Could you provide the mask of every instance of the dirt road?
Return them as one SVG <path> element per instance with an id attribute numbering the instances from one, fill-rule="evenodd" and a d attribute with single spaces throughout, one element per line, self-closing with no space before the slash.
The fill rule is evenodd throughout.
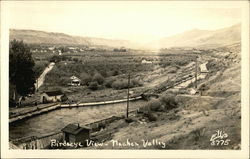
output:
<path id="1" fill-rule="evenodd" d="M 42 74 L 40 76 L 37 80 L 37 83 L 36 81 L 35 86 L 36 90 L 40 88 L 42 85 L 45 79 L 46 74 L 50 72 L 53 68 L 55 64 L 56 63 L 52 62 L 47 66 L 49 67 L 46 67 Z"/>

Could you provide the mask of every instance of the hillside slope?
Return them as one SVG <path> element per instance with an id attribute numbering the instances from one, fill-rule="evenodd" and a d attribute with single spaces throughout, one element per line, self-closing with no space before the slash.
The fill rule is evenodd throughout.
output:
<path id="1" fill-rule="evenodd" d="M 44 44 L 63 45 L 80 45 L 93 46 L 98 45 L 114 47 L 123 47 L 121 46 L 128 47 L 134 45 L 128 41 L 124 40 L 116 40 L 100 38 L 87 37 L 73 36 L 62 33 L 57 33 L 41 31 L 31 30 L 24 30 L 10 29 L 10 40 L 16 39 L 18 40 L 22 40 L 26 43 L 31 44 Z"/>
<path id="2" fill-rule="evenodd" d="M 216 30 L 203 30 L 195 29 L 188 31 L 169 37 L 164 38 L 157 41 L 153 42 L 158 44 L 159 48 L 176 47 L 202 47 L 206 48 L 211 47 L 217 47 L 225 45 L 227 45 L 240 42 L 241 38 L 241 24 L 237 24 L 230 27 L 225 28 Z"/>
<path id="3" fill-rule="evenodd" d="M 73 36 L 62 33 L 57 33 L 40 31 L 32 30 L 24 30 L 10 29 L 10 40 L 16 39 L 21 40 L 29 44 L 41 44 L 64 45 L 78 45 L 95 46 L 100 45 L 102 46 L 117 47 L 138 48 L 155 49 L 173 47 L 201 47 L 205 48 L 218 47 L 235 43 L 239 43 L 241 39 L 241 24 L 237 24 L 230 27 L 220 29 L 216 30 L 203 30 L 195 29 L 178 34 L 173 36 L 160 39 L 156 41 L 143 45 L 125 40 L 117 40 L 100 38 L 90 37 Z"/>

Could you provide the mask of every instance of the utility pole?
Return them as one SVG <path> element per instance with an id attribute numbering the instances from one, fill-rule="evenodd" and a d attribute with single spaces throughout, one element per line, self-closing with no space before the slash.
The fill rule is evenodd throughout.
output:
<path id="1" fill-rule="evenodd" d="M 37 87 L 36 92 L 38 92 L 38 79 L 36 79 L 36 81 Z"/>
<path id="2" fill-rule="evenodd" d="M 129 109 L 129 94 L 130 80 L 130 72 L 128 75 L 128 84 L 127 97 L 127 111 L 126 116 L 128 119 Z"/>
<path id="3" fill-rule="evenodd" d="M 196 55 L 196 62 L 195 75 L 195 87 L 197 90 L 197 71 L 198 67 L 197 60 L 198 57 Z"/>

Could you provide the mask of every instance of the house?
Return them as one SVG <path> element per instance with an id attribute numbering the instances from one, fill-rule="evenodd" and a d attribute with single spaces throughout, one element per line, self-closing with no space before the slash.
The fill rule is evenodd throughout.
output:
<path id="1" fill-rule="evenodd" d="M 70 124 L 66 126 L 62 129 L 61 130 L 63 133 L 63 140 L 70 143 L 75 143 L 79 142 L 86 146 L 86 140 L 90 139 L 90 128 L 86 127 L 87 126 L 83 126 L 79 127 L 81 126 L 79 125 Z"/>
<path id="2" fill-rule="evenodd" d="M 203 73 L 209 73 L 209 71 L 207 69 L 206 64 L 208 63 L 203 63 L 205 64 L 201 64 L 200 67 L 200 72 Z"/>
<path id="3" fill-rule="evenodd" d="M 42 103 L 58 102 L 64 101 L 63 100 L 63 98 L 62 97 L 66 95 L 64 94 L 60 91 L 58 90 L 55 91 L 51 91 L 43 92 L 41 96 L 40 101 Z"/>
<path id="4" fill-rule="evenodd" d="M 144 64 L 152 64 L 152 61 L 148 61 L 144 59 L 143 59 L 141 63 Z"/>
<path id="5" fill-rule="evenodd" d="M 76 76 L 72 76 L 70 77 L 71 81 L 70 85 L 75 86 L 79 86 L 81 84 L 81 80 L 77 77 Z"/>
<path id="6" fill-rule="evenodd" d="M 191 89 L 188 89 L 190 95 L 194 95 L 197 94 L 197 90 L 193 88 L 189 88 Z"/>

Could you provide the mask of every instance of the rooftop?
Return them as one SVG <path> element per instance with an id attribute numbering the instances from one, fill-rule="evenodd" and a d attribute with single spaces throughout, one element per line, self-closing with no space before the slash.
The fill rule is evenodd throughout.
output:
<path id="1" fill-rule="evenodd" d="M 45 93 L 49 96 L 63 95 L 63 93 L 59 90 L 55 90 L 57 91 L 48 91 L 43 93 Z"/>
<path id="2" fill-rule="evenodd" d="M 73 124 L 70 124 L 66 126 L 62 129 L 60 130 L 67 133 L 74 134 L 75 135 L 79 133 L 83 130 L 89 130 L 89 128 L 84 126 L 85 127 L 80 127 L 79 125 L 79 127 Z"/>

